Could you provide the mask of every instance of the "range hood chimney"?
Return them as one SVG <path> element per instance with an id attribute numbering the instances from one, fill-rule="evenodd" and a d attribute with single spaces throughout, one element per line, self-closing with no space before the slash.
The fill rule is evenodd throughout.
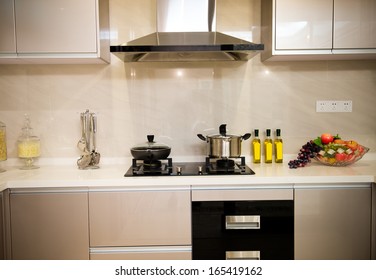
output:
<path id="1" fill-rule="evenodd" d="M 216 21 L 216 0 L 157 0 L 157 32 L 148 35 L 134 40 L 122 45 L 110 46 L 110 51 L 121 59 L 126 62 L 171 61 L 245 61 L 256 55 L 258 51 L 264 50 L 264 44 L 256 44 L 215 31 Z"/>

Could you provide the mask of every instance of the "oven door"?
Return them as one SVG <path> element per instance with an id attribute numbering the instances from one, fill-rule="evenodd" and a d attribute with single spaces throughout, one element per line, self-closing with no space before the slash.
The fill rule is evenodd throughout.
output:
<path id="1" fill-rule="evenodd" d="M 294 259 L 294 204 L 292 200 L 275 200 L 271 201 L 208 201 L 192 202 L 192 226 L 193 234 L 192 255 L 193 259 L 207 259 L 211 260 L 220 259 L 252 259 L 275 260 L 283 260 Z"/>

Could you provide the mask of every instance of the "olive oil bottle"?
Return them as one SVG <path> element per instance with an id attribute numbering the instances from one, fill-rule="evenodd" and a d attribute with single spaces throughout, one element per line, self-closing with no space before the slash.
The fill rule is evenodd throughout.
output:
<path id="1" fill-rule="evenodd" d="M 271 138 L 271 131 L 272 130 L 268 129 L 266 131 L 266 137 L 264 141 L 264 158 L 265 163 L 272 163 L 273 147 L 273 142 Z"/>
<path id="2" fill-rule="evenodd" d="M 276 137 L 274 141 L 275 158 L 275 162 L 278 163 L 282 163 L 283 161 L 283 142 L 281 136 L 281 131 L 280 129 L 276 129 Z"/>
<path id="3" fill-rule="evenodd" d="M 259 131 L 260 130 L 256 129 L 254 131 L 254 138 L 252 141 L 252 145 L 253 159 L 253 163 L 260 163 L 261 161 L 261 145 L 259 135 Z"/>

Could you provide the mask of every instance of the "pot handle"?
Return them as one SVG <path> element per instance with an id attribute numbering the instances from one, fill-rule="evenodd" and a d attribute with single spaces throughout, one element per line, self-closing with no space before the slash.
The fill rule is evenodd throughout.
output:
<path id="1" fill-rule="evenodd" d="M 149 143 L 153 143 L 154 141 L 154 135 L 147 135 L 147 139 Z"/>
<path id="2" fill-rule="evenodd" d="M 251 137 L 251 133 L 247 133 L 242 136 L 242 140 L 246 140 L 250 138 Z"/>
<path id="3" fill-rule="evenodd" d="M 219 127 L 219 132 L 222 136 L 226 136 L 226 131 L 227 133 L 226 128 L 226 124 L 221 124 Z"/>
<path id="4" fill-rule="evenodd" d="M 206 137 L 205 137 L 201 134 L 197 134 L 198 138 L 199 138 L 204 141 L 206 142 L 207 141 Z"/>

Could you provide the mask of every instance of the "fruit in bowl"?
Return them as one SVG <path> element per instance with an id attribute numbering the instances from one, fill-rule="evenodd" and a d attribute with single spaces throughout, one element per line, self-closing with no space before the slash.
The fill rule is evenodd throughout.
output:
<path id="1" fill-rule="evenodd" d="M 365 153 L 367 153 L 369 149 L 359 144 L 355 141 L 351 140 L 352 141 L 345 141 L 342 143 L 337 143 L 333 142 L 325 145 L 323 145 L 322 149 L 315 155 L 315 159 L 316 159 L 321 163 L 332 166 L 344 166 L 349 165 L 361 159 Z"/>
<path id="2" fill-rule="evenodd" d="M 307 163 L 311 162 L 311 159 L 314 158 L 319 162 L 325 165 L 334 166 L 346 166 L 354 163 L 362 158 L 369 150 L 368 148 L 363 146 L 352 140 L 347 141 L 340 138 L 338 135 L 334 136 L 328 133 L 321 134 L 322 135 L 302 146 L 296 160 L 292 160 L 288 163 L 290 168 L 296 168 L 305 166 Z"/>

